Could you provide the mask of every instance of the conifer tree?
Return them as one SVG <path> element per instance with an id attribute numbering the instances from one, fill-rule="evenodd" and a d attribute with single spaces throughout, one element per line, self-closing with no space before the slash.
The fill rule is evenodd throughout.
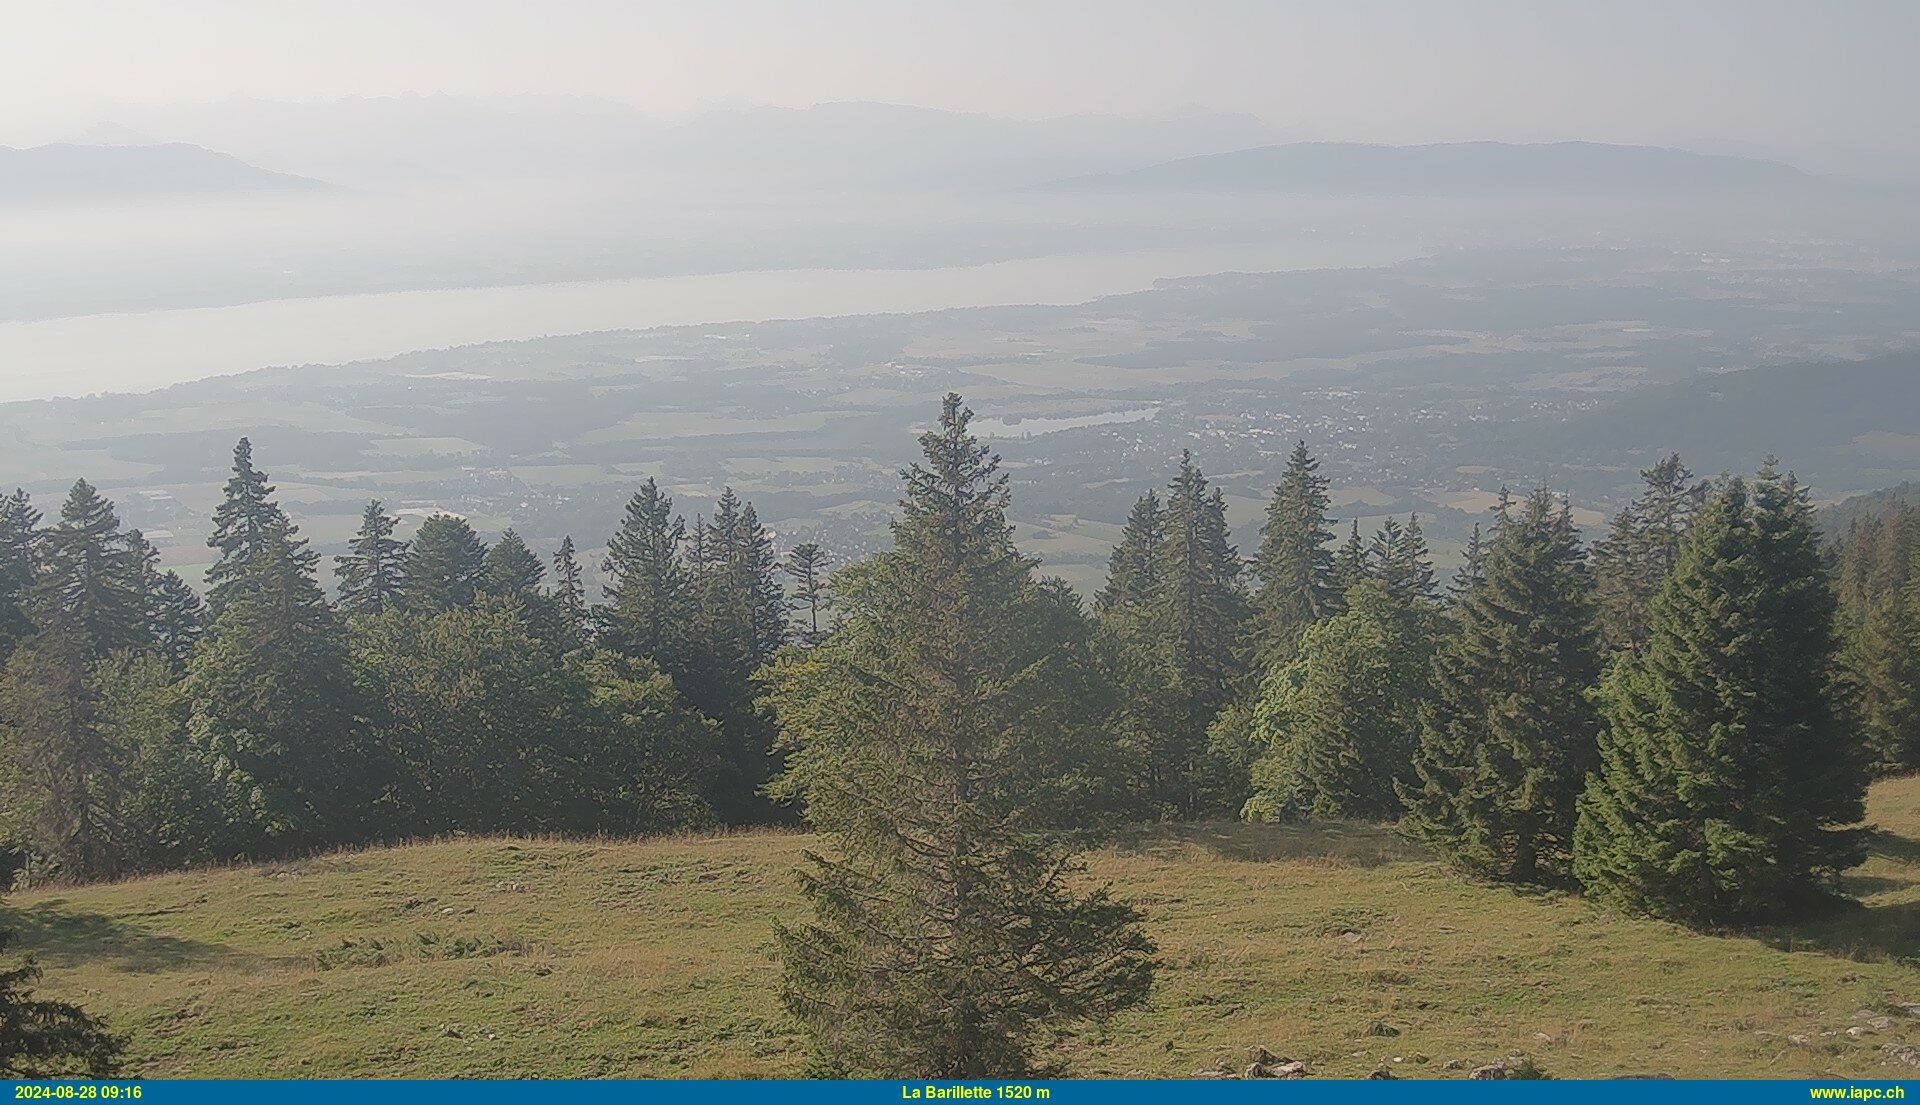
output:
<path id="1" fill-rule="evenodd" d="M 1150 489 L 1136 501 L 1120 538 L 1110 556 L 1107 581 L 1095 599 L 1095 612 L 1106 619 L 1138 619 L 1151 609 L 1160 596 L 1160 562 L 1166 537 L 1166 517 L 1158 496 Z"/>
<path id="2" fill-rule="evenodd" d="M 1335 608 L 1341 608 L 1345 593 L 1371 576 L 1367 542 L 1362 539 L 1359 522 L 1356 518 L 1352 523 L 1349 537 L 1335 553 L 1332 572 L 1334 587 L 1336 594 Z"/>
<path id="3" fill-rule="evenodd" d="M 1591 894 L 1621 906 L 1699 926 L 1781 917 L 1835 896 L 1840 873 L 1864 859 L 1865 757 L 1833 706 L 1834 608 L 1806 490 L 1769 466 L 1752 486 L 1730 479 L 1716 489 L 1682 545 L 1678 563 L 1656 599 L 1646 646 L 1611 669 L 1600 696 L 1605 720 L 1598 767 L 1581 799 L 1575 870 Z"/>
<path id="4" fill-rule="evenodd" d="M 1393 595 L 1383 581 L 1368 580 L 1349 591 L 1347 611 L 1306 631 L 1296 660 L 1271 674 L 1254 708 L 1254 732 L 1267 751 L 1253 769 L 1254 795 L 1243 813 L 1253 820 L 1283 820 L 1299 814 L 1321 817 L 1393 820 L 1403 808 L 1396 788 L 1413 782 L 1412 759 L 1421 706 L 1425 704 L 1434 642 L 1433 612 L 1427 607 Z"/>
<path id="5" fill-rule="evenodd" d="M 685 664 L 672 674 L 694 708 L 720 723 L 727 750 L 723 771 L 712 778 L 712 803 L 722 816 L 732 821 L 761 819 L 769 812 L 759 794 L 776 766 L 771 758 L 774 733 L 771 721 L 757 705 L 755 674 L 784 642 L 787 630 L 786 606 L 771 536 L 759 522 L 753 508 L 727 487 L 717 502 L 712 524 L 698 524 L 688 560 L 693 633 L 687 647 L 698 662 Z"/>
<path id="6" fill-rule="evenodd" d="M 58 629 L 80 640 L 81 654 L 91 660 L 119 650 L 138 651 L 151 646 L 150 623 L 149 547 L 137 532 L 123 530 L 112 505 L 83 479 L 75 484 L 61 510 L 60 520 L 45 531 L 41 543 L 44 568 L 29 594 L 28 605 L 35 626 L 42 630 Z"/>
<path id="7" fill-rule="evenodd" d="M 226 602 L 230 581 L 243 574 L 269 534 L 282 531 L 290 538 L 298 534 L 274 498 L 275 489 L 268 481 L 267 475 L 254 466 L 252 442 L 243 436 L 235 446 L 232 472 L 213 520 L 213 531 L 207 543 L 216 553 L 216 561 L 206 574 L 209 606 L 216 611 Z"/>
<path id="8" fill-rule="evenodd" d="M 1164 816 L 1189 818 L 1200 812 L 1202 797 L 1198 782 L 1211 724 L 1237 694 L 1246 669 L 1242 642 L 1251 610 L 1240 580 L 1241 560 L 1230 539 L 1223 493 L 1212 489 L 1187 452 L 1168 492 L 1164 538 L 1158 563 L 1159 590 L 1147 621 L 1166 682 L 1152 691 L 1166 701 L 1165 727 L 1151 734 L 1145 752 L 1145 797 Z"/>
<path id="9" fill-rule="evenodd" d="M 1920 510 L 1897 504 L 1885 512 L 1854 522 L 1840 545 L 1836 575 L 1841 604 L 1842 660 L 1845 682 L 1877 775 L 1920 769 Z"/>
<path id="10" fill-rule="evenodd" d="M 600 610 L 602 637 L 608 646 L 630 657 L 650 659 L 670 674 L 683 670 L 688 648 L 686 628 L 693 609 L 689 576 L 682 552 L 687 530 L 683 521 L 673 515 L 671 501 L 650 477 L 628 503 L 620 528 L 610 541 L 604 570 L 608 580 L 605 589 L 606 604 Z"/>
<path id="11" fill-rule="evenodd" d="M 483 588 L 487 550 L 467 520 L 456 515 L 442 513 L 433 515 L 424 521 L 408 548 L 404 560 L 402 593 L 405 607 L 412 611 L 430 614 L 471 607 Z"/>
<path id="12" fill-rule="evenodd" d="M 584 578 L 573 537 L 565 536 L 553 560 L 554 586 L 552 594 L 559 611 L 569 645 L 575 649 L 585 647 L 591 640 L 590 610 L 587 602 Z"/>
<path id="13" fill-rule="evenodd" d="M 361 525 L 346 554 L 335 558 L 335 573 L 338 583 L 339 609 L 347 615 L 376 614 L 396 607 L 401 601 L 405 584 L 404 567 L 407 550 L 406 543 L 396 538 L 397 521 L 385 511 L 383 503 L 376 499 L 367 504 Z"/>
<path id="14" fill-rule="evenodd" d="M 149 633 L 154 651 L 161 657 L 176 676 L 184 673 L 186 664 L 205 629 L 205 607 L 199 596 L 175 571 L 153 572 L 149 581 Z"/>
<path id="15" fill-rule="evenodd" d="M 1335 613 L 1332 542 L 1333 534 L 1327 512 L 1331 504 L 1328 480 L 1318 474 L 1318 462 L 1310 456 L 1304 441 L 1296 446 L 1268 509 L 1260 550 L 1252 567 L 1261 584 L 1255 603 L 1256 670 L 1264 673 L 1292 659 L 1305 628 Z"/>
<path id="16" fill-rule="evenodd" d="M 120 811 L 126 768 L 120 749 L 105 739 L 97 720 L 99 693 L 91 677 L 90 639 L 70 623 L 59 623 L 14 652 L 0 676 L 0 818 L 0 833 L 27 846 L 38 860 L 63 876 L 86 879 L 116 877 L 129 845 Z"/>
<path id="17" fill-rule="evenodd" d="M 117 1075 L 125 1043 L 75 1005 L 36 997 L 31 986 L 42 974 L 32 962 L 26 962 L 0 971 L 0 1080 L 40 1080 L 60 1078 L 106 1079 Z M 0 953 L 4 953 L 14 934 L 0 930 Z"/>
<path id="18" fill-rule="evenodd" d="M 1596 584 L 1597 619 L 1604 642 L 1613 649 L 1636 650 L 1644 646 L 1648 635 L 1652 601 L 1676 562 L 1679 545 L 1701 500 L 1705 485 L 1696 482 L 1678 454 L 1672 454 L 1642 473 L 1644 492 L 1614 519 L 1609 535 L 1595 546 L 1593 561 Z"/>
<path id="19" fill-rule="evenodd" d="M 363 827 L 372 780 L 357 694 L 350 676 L 343 628 L 315 579 L 318 557 L 284 525 L 261 534 L 242 570 L 227 577 L 226 598 L 189 663 L 184 692 L 192 707 L 188 732 L 195 748 L 213 764 L 232 838 L 223 844 L 227 854 L 247 854 L 349 840 Z"/>
<path id="20" fill-rule="evenodd" d="M 509 528 L 501 536 L 500 540 L 488 549 L 483 557 L 480 590 L 494 598 L 516 598 L 529 602 L 540 597 L 547 569 L 514 529 Z"/>
<path id="21" fill-rule="evenodd" d="M 792 596 L 789 605 L 798 623 L 796 638 L 800 646 L 811 649 L 818 646 L 825 638 L 830 622 L 823 627 L 822 617 L 831 607 L 831 596 L 827 577 L 830 559 L 819 543 L 805 542 L 790 549 L 782 569 L 791 581 Z"/>
<path id="22" fill-rule="evenodd" d="M 1593 760 L 1597 723 L 1588 697 L 1599 671 L 1588 566 L 1569 512 L 1543 487 L 1526 500 L 1516 514 L 1503 512 L 1486 557 L 1486 581 L 1463 596 L 1455 612 L 1456 628 L 1435 653 L 1433 702 L 1424 710 L 1414 765 L 1417 781 L 1401 791 L 1408 810 L 1401 827 L 1471 873 L 1522 883 L 1559 881 L 1569 873 L 1575 801 Z"/>
<path id="23" fill-rule="evenodd" d="M 1063 827 L 1083 817 L 1072 800 L 1075 783 L 1098 758 L 1094 720 L 1086 717 L 1083 650 L 1060 632 L 1070 624 L 1059 591 L 1034 582 L 1031 561 L 1015 550 L 1005 513 L 1009 491 L 996 459 L 967 429 L 970 413 L 949 395 L 938 428 L 922 436 L 926 461 L 910 470 L 892 549 L 842 572 L 837 579 L 846 621 L 820 648 L 785 652 L 773 671 L 771 698 L 793 752 L 778 793 L 804 801 L 807 820 L 833 842 L 833 853 L 810 856 L 801 885 L 814 917 L 778 928 L 782 1000 L 812 1039 L 816 1073 L 847 1076 L 957 1078 L 1018 1076 L 1030 1070 L 1035 1036 L 1050 1028 L 1110 1014 L 1143 1001 L 1152 977 L 1151 949 L 1133 910 L 1102 892 L 1081 889 Z"/>
<path id="24" fill-rule="evenodd" d="M 1369 546 L 1370 574 L 1384 583 L 1391 597 L 1402 604 L 1430 603 L 1436 600 L 1436 579 L 1429 550 L 1417 515 L 1412 515 L 1404 527 L 1392 518 L 1387 518 Z"/>
<path id="25" fill-rule="evenodd" d="M 1449 587 L 1449 600 L 1456 605 L 1464 595 L 1484 582 L 1486 553 L 1485 540 L 1481 523 L 1475 522 L 1463 555 L 1462 563 Z"/>
<path id="26" fill-rule="evenodd" d="M 0 501 L 0 663 L 34 631 L 28 602 L 38 574 L 41 516 L 24 490 L 18 490 Z"/>

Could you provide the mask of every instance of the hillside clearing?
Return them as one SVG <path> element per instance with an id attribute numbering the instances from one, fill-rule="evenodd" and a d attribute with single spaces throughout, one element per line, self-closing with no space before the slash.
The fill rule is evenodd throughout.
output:
<path id="1" fill-rule="evenodd" d="M 779 1077 L 802 1073 L 802 1043 L 776 1004 L 770 923 L 799 911 L 789 872 L 811 838 L 763 833 L 626 842 L 468 839 L 14 895 L 4 918 L 46 970 L 45 993 L 82 1002 L 130 1036 L 133 1067 L 148 1077 L 524 1076 Z M 1557 1076 L 1913 1076 L 1886 1044 L 1920 1045 L 1920 1017 L 1900 1007 L 1920 1000 L 1920 776 L 1881 783 L 1872 793 L 1873 855 L 1851 878 L 1866 906 L 1825 921 L 1762 933 L 1703 937 L 1660 923 L 1617 918 L 1570 896 L 1530 895 L 1466 883 L 1377 827 L 1201 825 L 1161 829 L 1092 857 L 1091 870 L 1144 908 L 1164 963 L 1152 1002 L 1103 1029 L 1051 1043 L 1049 1057 L 1071 1075 L 1183 1077 L 1259 1045 L 1312 1063 L 1316 1075 L 1358 1077 L 1385 1065 L 1401 1076 L 1460 1077 L 1450 1059 L 1472 1065 L 1524 1051 Z"/>

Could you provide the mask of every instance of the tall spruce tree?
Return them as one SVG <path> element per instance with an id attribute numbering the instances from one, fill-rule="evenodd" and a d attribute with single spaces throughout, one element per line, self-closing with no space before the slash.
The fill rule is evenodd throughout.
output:
<path id="1" fill-rule="evenodd" d="M 107 739 L 98 723 L 99 687 L 94 680 L 89 638 L 68 622 L 46 629 L 13 653 L 0 676 L 0 834 L 24 846 L 43 869 L 67 878 L 94 879 L 118 876 L 130 844 L 121 812 L 127 765 L 121 749 Z"/>
<path id="2" fill-rule="evenodd" d="M 193 649 L 204 634 L 206 618 L 205 606 L 199 596 L 175 571 L 155 572 L 149 576 L 149 633 L 153 650 L 161 657 L 176 676 L 183 674 Z"/>
<path id="3" fill-rule="evenodd" d="M 1457 604 L 1462 596 L 1484 582 L 1486 553 L 1485 539 L 1482 525 L 1476 521 L 1473 527 L 1459 567 L 1449 587 L 1449 603 Z"/>
<path id="4" fill-rule="evenodd" d="M 1302 441 L 1296 446 L 1267 511 L 1261 546 L 1252 566 L 1261 586 L 1256 599 L 1255 632 L 1256 670 L 1263 674 L 1294 658 L 1301 635 L 1310 626 L 1334 614 L 1337 600 L 1333 576 L 1332 529 L 1327 513 L 1330 506 L 1329 481 L 1318 473 L 1318 464 Z"/>
<path id="5" fill-rule="evenodd" d="M 587 601 L 584 575 L 573 539 L 570 535 L 564 537 L 553 559 L 554 584 L 552 596 L 560 614 L 567 641 L 572 649 L 584 648 L 591 640 L 590 608 Z"/>
<path id="6" fill-rule="evenodd" d="M 1877 774 L 1891 774 L 1920 769 L 1920 510 L 1896 503 L 1889 510 L 1855 521 L 1840 543 L 1835 574 L 1841 604 L 1842 664 L 1848 691 Z"/>
<path id="7" fill-rule="evenodd" d="M 209 606 L 216 611 L 226 602 L 230 583 L 244 572 L 271 533 L 283 532 L 290 538 L 298 534 L 273 496 L 276 492 L 265 473 L 255 467 L 252 442 L 243 436 L 235 446 L 232 473 L 215 513 L 208 545 L 216 552 L 216 561 L 206 574 Z"/>
<path id="8" fill-rule="evenodd" d="M 815 648 L 824 640 L 831 623 L 823 624 L 823 615 L 827 615 L 832 603 L 828 578 L 829 556 L 819 544 L 807 541 L 791 549 L 783 564 L 783 570 L 792 583 L 789 605 L 797 625 L 796 640 L 805 648 Z"/>
<path id="9" fill-rule="evenodd" d="M 411 611 L 429 614 L 471 607 L 482 592 L 488 550 L 465 518 L 442 512 L 426 519 L 408 546 L 402 571 L 404 581 L 402 591 L 404 606 Z"/>
<path id="10" fill-rule="evenodd" d="M 545 566 L 515 529 L 508 528 L 483 556 L 479 588 L 484 594 L 497 598 L 511 598 L 531 602 L 542 597 L 542 587 L 546 574 Z"/>
<path id="11" fill-rule="evenodd" d="M 1611 669 L 1600 697 L 1605 720 L 1598 767 L 1581 799 L 1575 870 L 1590 893 L 1627 908 L 1701 926 L 1781 917 L 1836 895 L 1839 874 L 1864 859 L 1865 756 L 1833 705 L 1835 600 L 1827 581 L 1806 490 L 1768 466 L 1753 485 L 1730 479 L 1716 489 L 1682 545 L 1678 563 L 1654 602 L 1646 646 Z"/>
<path id="12" fill-rule="evenodd" d="M 386 513 L 384 506 L 377 498 L 367 504 L 360 527 L 346 554 L 336 557 L 335 565 L 340 611 L 349 615 L 376 614 L 396 607 L 401 601 L 405 582 L 404 569 L 407 548 L 406 543 L 396 538 L 398 521 Z"/>
<path id="13" fill-rule="evenodd" d="M 712 524 L 698 526 L 689 561 L 689 588 L 692 599 L 692 649 L 699 661 L 674 674 L 688 700 L 703 713 L 720 723 L 727 748 L 725 769 L 713 778 L 712 803 L 724 818 L 735 821 L 762 818 L 770 812 L 759 794 L 775 766 L 771 757 L 774 732 L 771 720 L 759 707 L 755 674 L 786 640 L 787 616 L 771 534 L 760 524 L 753 508 L 727 487 L 717 502 Z"/>
<path id="14" fill-rule="evenodd" d="M 1402 789 L 1408 810 L 1401 827 L 1471 873 L 1516 882 L 1555 882 L 1569 875 L 1576 800 L 1593 760 L 1597 723 L 1589 696 L 1601 666 L 1593 623 L 1591 575 L 1568 509 L 1542 487 L 1514 513 L 1503 512 L 1487 554 L 1485 583 L 1463 595 L 1455 611 L 1456 627 L 1435 653 L 1433 701 L 1423 712 L 1414 783 Z"/>
<path id="15" fill-rule="evenodd" d="M 284 525 L 261 534 L 243 568 L 225 581 L 225 599 L 189 663 L 184 692 L 192 705 L 188 731 L 194 745 L 214 766 L 232 836 L 222 845 L 227 854 L 257 854 L 355 839 L 364 829 L 373 782 L 358 697 L 350 675 L 343 627 L 315 579 L 318 557 Z"/>
<path id="16" fill-rule="evenodd" d="M 1348 538 L 1335 553 L 1333 562 L 1332 575 L 1336 597 L 1335 608 L 1342 608 L 1345 592 L 1372 576 L 1372 568 L 1369 562 L 1369 549 L 1361 534 L 1359 522 L 1356 518 L 1352 523 Z"/>
<path id="17" fill-rule="evenodd" d="M 610 541 L 604 567 L 606 604 L 600 610 L 602 640 L 609 647 L 631 657 L 650 659 L 671 675 L 684 670 L 688 652 L 687 627 L 693 608 L 689 575 L 683 552 L 686 536 L 685 522 L 674 515 L 672 501 L 650 477 L 628 503 L 620 528 Z"/>
<path id="18" fill-rule="evenodd" d="M 1672 454 L 1642 473 L 1643 493 L 1614 519 L 1608 536 L 1596 544 L 1593 557 L 1597 619 L 1604 642 L 1613 649 L 1639 650 L 1650 636 L 1651 604 L 1677 560 L 1679 545 L 1699 506 L 1705 485 L 1696 481 L 1677 454 Z"/>
<path id="19" fill-rule="evenodd" d="M 1230 539 L 1224 495 L 1209 485 L 1190 453 L 1185 453 L 1168 491 L 1164 540 L 1160 550 L 1158 591 L 1149 615 L 1147 627 L 1166 682 L 1151 691 L 1165 701 L 1165 727 L 1150 734 L 1145 753 L 1144 795 L 1151 806 L 1167 817 L 1190 818 L 1201 812 L 1205 800 L 1200 782 L 1209 727 L 1239 692 L 1247 668 L 1244 645 L 1250 605 L 1240 578 L 1242 562 Z"/>
<path id="20" fill-rule="evenodd" d="M 1370 545 L 1371 575 L 1384 583 L 1391 597 L 1397 602 L 1408 605 L 1432 603 L 1437 597 L 1436 578 L 1427 544 L 1417 515 L 1411 515 L 1404 527 L 1392 518 L 1386 519 Z"/>
<path id="21" fill-rule="evenodd" d="M 1033 580 L 1033 562 L 1015 551 L 1005 514 L 1009 490 L 995 458 L 968 430 L 969 412 L 949 395 L 938 428 L 922 436 L 925 463 L 911 468 L 891 550 L 840 573 L 846 622 L 818 649 L 786 652 L 774 669 L 771 697 L 793 752 L 778 792 L 804 801 L 807 819 L 833 843 L 833 855 L 811 855 L 801 883 L 814 918 L 778 928 L 782 1000 L 811 1038 L 818 1073 L 880 1077 L 970 1078 L 1020 1075 L 1031 1069 L 1035 1036 L 1055 1026 L 1110 1014 L 1143 1001 L 1152 979 L 1152 950 L 1131 907 L 1080 886 L 1064 826 L 1081 817 L 1070 796 L 1099 753 L 1085 708 L 1082 648 L 1063 636 L 1060 593 Z"/>

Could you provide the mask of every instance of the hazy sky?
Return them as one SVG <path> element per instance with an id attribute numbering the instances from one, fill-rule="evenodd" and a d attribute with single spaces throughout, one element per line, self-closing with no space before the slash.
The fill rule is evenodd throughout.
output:
<path id="1" fill-rule="evenodd" d="M 1387 141 L 1479 137 L 1751 142 L 1786 149 L 1891 147 L 1903 161 L 1920 155 L 1914 112 L 1920 105 L 1920 3 L 1908 0 L 1037 0 L 694 0 L 672 4 L 619 0 L 8 0 L 0 49 L 0 141 L 109 116 L 114 102 L 152 103 L 242 95 L 293 100 L 429 92 L 481 95 L 553 94 L 607 98 L 666 113 L 737 101 L 793 105 L 854 98 L 1028 116 L 1084 112 L 1155 113 L 1191 105 L 1253 113 L 1305 135 Z"/>

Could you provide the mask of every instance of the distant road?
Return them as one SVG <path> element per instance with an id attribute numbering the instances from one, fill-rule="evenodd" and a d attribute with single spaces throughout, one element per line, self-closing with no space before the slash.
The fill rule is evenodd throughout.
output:
<path id="1" fill-rule="evenodd" d="M 1391 265 L 1422 254 L 1418 244 L 1309 238 L 1220 246 L 1071 254 L 964 267 L 886 270 L 803 269 L 274 300 L 240 305 L 0 323 L 0 402 L 148 389 L 271 366 L 377 359 L 416 350 L 603 330 L 720 322 L 906 312 L 1013 304 L 1067 304 L 1145 289 L 1156 280 L 1234 271 L 1275 271 Z"/>

